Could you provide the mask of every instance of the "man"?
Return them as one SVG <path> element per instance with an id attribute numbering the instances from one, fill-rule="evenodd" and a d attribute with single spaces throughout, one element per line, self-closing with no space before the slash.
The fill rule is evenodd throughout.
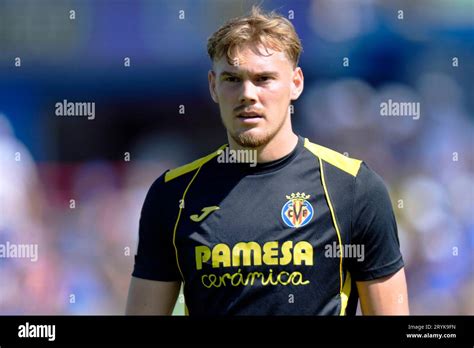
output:
<path id="1" fill-rule="evenodd" d="M 208 52 L 212 61 L 212 69 L 208 74 L 211 97 L 219 105 L 221 117 L 228 134 L 228 143 L 209 155 L 182 167 L 167 172 L 155 181 L 147 194 L 140 219 L 139 242 L 126 310 L 127 314 L 171 314 L 183 282 L 187 313 L 191 315 L 354 315 L 359 297 L 363 314 L 408 314 L 407 291 L 395 220 L 387 191 L 381 179 L 362 161 L 350 158 L 305 139 L 293 133 L 289 106 L 303 91 L 303 73 L 298 63 L 302 46 L 290 21 L 273 13 L 265 14 L 255 7 L 249 16 L 233 19 L 220 28 L 208 41 Z M 256 165 L 241 163 L 224 163 L 222 154 L 251 154 L 256 153 Z M 359 250 L 357 256 L 347 252 Z"/>

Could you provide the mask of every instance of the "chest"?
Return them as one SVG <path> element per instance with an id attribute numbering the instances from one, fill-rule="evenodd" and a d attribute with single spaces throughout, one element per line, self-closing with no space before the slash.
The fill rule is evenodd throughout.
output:
<path id="1" fill-rule="evenodd" d="M 180 220 L 177 226 L 175 237 L 176 243 L 185 254 L 195 256 L 187 259 L 192 262 L 193 269 L 240 267 L 300 265 L 312 266 L 316 261 L 317 256 L 323 254 L 325 246 L 332 245 L 337 238 L 330 212 L 323 189 L 319 182 L 317 172 L 308 177 L 270 176 L 249 177 L 233 180 L 216 179 L 206 185 L 198 181 L 191 186 L 186 194 Z"/>

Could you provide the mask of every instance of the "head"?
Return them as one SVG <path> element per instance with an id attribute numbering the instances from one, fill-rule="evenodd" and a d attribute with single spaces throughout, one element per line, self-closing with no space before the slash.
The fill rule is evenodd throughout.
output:
<path id="1" fill-rule="evenodd" d="M 303 90 L 303 74 L 298 62 L 302 47 L 293 25 L 285 18 L 274 13 L 264 14 L 259 9 L 254 7 L 250 15 L 230 20 L 215 32 L 208 40 L 208 53 L 212 61 L 212 69 L 208 74 L 210 92 L 213 100 L 219 104 L 221 117 L 229 137 L 242 147 L 256 148 L 267 144 L 277 136 L 283 136 L 292 132 L 289 108 L 291 101 L 297 99 Z"/>

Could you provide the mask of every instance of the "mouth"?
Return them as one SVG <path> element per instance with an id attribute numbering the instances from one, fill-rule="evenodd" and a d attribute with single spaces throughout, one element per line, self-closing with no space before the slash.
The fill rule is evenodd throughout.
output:
<path id="1" fill-rule="evenodd" d="M 265 117 L 261 114 L 256 112 L 242 112 L 237 115 L 237 118 L 244 122 L 255 122 L 259 120 L 264 118 Z"/>

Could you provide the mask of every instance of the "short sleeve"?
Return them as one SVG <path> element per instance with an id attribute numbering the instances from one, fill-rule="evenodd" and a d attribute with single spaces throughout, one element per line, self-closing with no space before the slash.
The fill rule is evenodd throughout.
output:
<path id="1" fill-rule="evenodd" d="M 164 180 L 164 174 L 153 183 L 146 196 L 141 212 L 139 227 L 139 238 L 137 252 L 132 276 L 151 280 L 166 281 L 176 281 L 181 280 L 180 274 L 177 265 L 176 255 L 173 243 L 172 216 L 169 207 L 169 201 L 171 193 Z"/>
<path id="2" fill-rule="evenodd" d="M 355 180 L 354 202 L 352 210 L 352 244 L 364 246 L 364 258 L 350 259 L 350 269 L 353 279 L 361 281 L 371 280 L 387 276 L 396 272 L 405 265 L 401 254 L 396 221 L 388 192 L 384 183 L 380 176 L 370 169 L 366 164 L 362 163 Z"/>

